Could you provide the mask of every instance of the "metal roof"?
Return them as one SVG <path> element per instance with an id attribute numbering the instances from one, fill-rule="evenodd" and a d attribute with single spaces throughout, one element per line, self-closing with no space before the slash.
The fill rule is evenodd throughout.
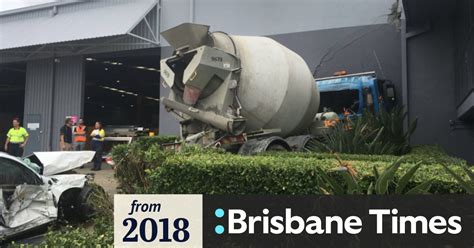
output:
<path id="1" fill-rule="evenodd" d="M 54 3 L 34 8 L 18 9 L 20 10 L 0 13 L 0 50 L 10 49 L 31 46 L 106 37 L 129 34 L 157 4 L 157 0 L 97 0 L 93 1 L 76 1 L 68 2 L 68 4 Z"/>

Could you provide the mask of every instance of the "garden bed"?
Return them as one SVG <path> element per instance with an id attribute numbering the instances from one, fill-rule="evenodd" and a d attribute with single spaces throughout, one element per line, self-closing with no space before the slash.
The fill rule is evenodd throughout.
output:
<path id="1" fill-rule="evenodd" d="M 383 170 L 401 157 L 390 155 L 373 155 L 283 152 L 264 154 L 253 156 L 243 156 L 216 150 L 203 149 L 198 147 L 188 147 L 182 152 L 178 153 L 161 151 L 158 142 L 144 149 L 144 145 L 134 145 L 118 148 L 115 152 L 115 158 L 121 161 L 118 165 L 117 175 L 125 193 L 176 194 L 275 194 L 292 195 L 321 194 L 321 180 L 317 168 L 321 169 L 336 180 L 340 179 L 338 174 L 332 171 L 343 163 L 352 167 L 357 172 L 357 179 L 362 187 L 367 187 L 374 182 L 374 166 L 379 172 Z M 403 156 L 402 163 L 396 176 L 402 175 L 418 163 L 422 164 L 409 183 L 416 186 L 429 180 L 433 182 L 429 192 L 437 194 L 456 193 L 466 192 L 451 175 L 441 165 L 446 165 L 454 171 L 463 174 L 461 166 L 467 166 L 464 160 L 451 157 L 438 147 L 432 146 L 419 146 L 413 148 L 411 153 Z"/>

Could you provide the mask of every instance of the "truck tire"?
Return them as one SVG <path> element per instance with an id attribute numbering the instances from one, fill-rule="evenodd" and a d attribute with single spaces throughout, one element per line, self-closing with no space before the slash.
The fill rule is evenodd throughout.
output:
<path id="1" fill-rule="evenodd" d="M 288 151 L 283 145 L 279 144 L 272 144 L 268 146 L 266 150 L 267 151 Z"/>
<path id="2" fill-rule="evenodd" d="M 241 146 L 238 153 L 242 155 L 253 155 L 267 151 L 291 151 L 290 147 L 286 141 L 280 137 L 276 136 L 271 136 L 271 137 L 260 139 L 253 139 L 249 140 L 244 144 Z"/>

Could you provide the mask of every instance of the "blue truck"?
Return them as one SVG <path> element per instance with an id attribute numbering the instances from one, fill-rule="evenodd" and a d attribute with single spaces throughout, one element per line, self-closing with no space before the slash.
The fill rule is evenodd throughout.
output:
<path id="1" fill-rule="evenodd" d="M 390 110 L 396 103 L 396 94 L 394 85 L 391 81 L 377 78 L 376 72 L 368 72 L 315 79 L 320 93 L 320 102 L 319 113 L 330 112 L 335 112 L 341 118 L 348 116 L 361 115 L 366 111 L 370 111 L 374 114 L 378 114 L 381 108 L 385 108 L 385 110 Z"/>

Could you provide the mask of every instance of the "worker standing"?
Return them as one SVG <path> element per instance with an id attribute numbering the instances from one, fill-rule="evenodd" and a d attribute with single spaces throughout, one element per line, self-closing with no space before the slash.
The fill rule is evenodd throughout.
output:
<path id="1" fill-rule="evenodd" d="M 101 170 L 103 148 L 103 145 L 105 136 L 105 132 L 100 121 L 95 123 L 95 129 L 94 129 L 91 134 L 92 140 L 91 146 L 92 144 L 92 149 L 95 151 L 94 164 L 93 168 L 90 170 L 97 171 Z"/>
<path id="2" fill-rule="evenodd" d="M 74 129 L 74 133 L 73 131 L 74 137 L 74 150 L 77 151 L 82 151 L 85 149 L 86 139 L 87 141 L 86 132 L 86 127 L 82 118 L 80 120 L 79 118 L 78 124 Z"/>
<path id="3" fill-rule="evenodd" d="M 7 135 L 7 139 L 5 143 L 5 151 L 9 154 L 13 156 L 20 157 L 24 156 L 23 155 L 24 148 L 27 144 L 29 135 L 25 128 L 21 127 L 19 118 L 14 118 L 12 122 L 13 126 L 8 132 Z"/>
<path id="4" fill-rule="evenodd" d="M 63 151 L 72 151 L 72 127 L 73 123 L 71 118 L 66 118 L 65 120 L 65 124 L 60 130 L 60 150 Z"/>

